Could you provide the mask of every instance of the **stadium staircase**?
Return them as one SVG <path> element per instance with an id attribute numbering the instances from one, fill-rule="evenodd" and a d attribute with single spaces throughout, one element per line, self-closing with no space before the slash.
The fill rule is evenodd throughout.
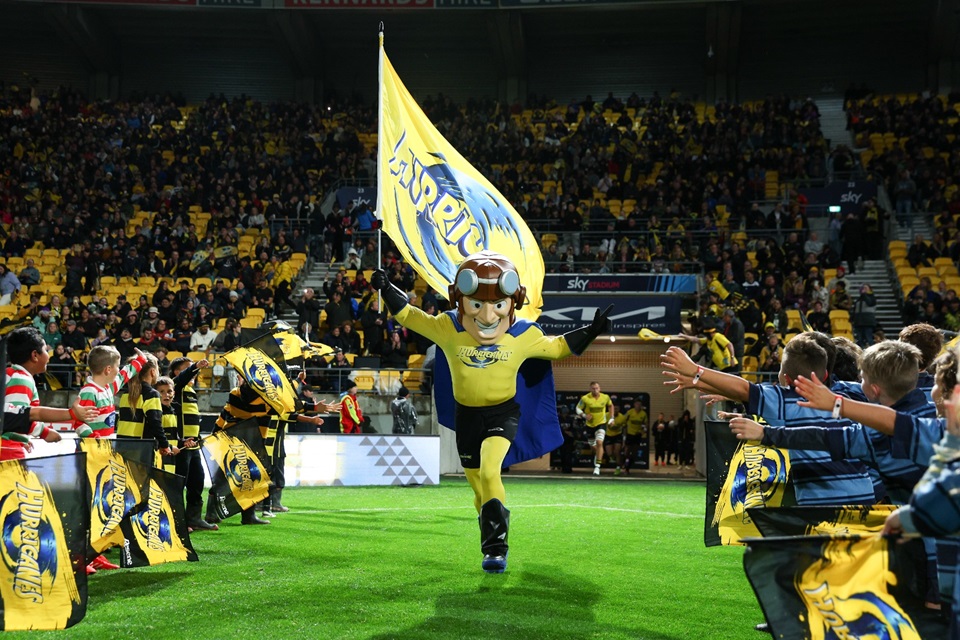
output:
<path id="1" fill-rule="evenodd" d="M 817 100 L 816 104 L 820 114 L 820 126 L 822 134 L 829 142 L 831 150 L 839 145 L 844 145 L 850 148 L 854 147 L 852 137 L 847 129 L 847 115 L 843 108 L 843 98 L 838 98 Z"/>
<path id="2" fill-rule="evenodd" d="M 847 289 L 855 303 L 859 295 L 860 287 L 864 284 L 870 284 L 876 297 L 877 303 L 877 322 L 888 338 L 892 335 L 896 335 L 903 326 L 903 322 L 899 304 L 899 297 L 895 277 L 891 278 L 891 274 L 886 260 L 865 260 L 855 274 L 848 274 L 845 278 L 848 282 Z M 851 310 L 851 321 L 854 314 Z"/>

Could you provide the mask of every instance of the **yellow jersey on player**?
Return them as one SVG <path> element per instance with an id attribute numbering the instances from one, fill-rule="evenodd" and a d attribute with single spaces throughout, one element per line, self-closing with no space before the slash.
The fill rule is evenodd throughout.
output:
<path id="1" fill-rule="evenodd" d="M 591 428 L 604 426 L 610 417 L 607 409 L 612 409 L 612 402 L 610 396 L 601 392 L 596 399 L 591 393 L 585 394 L 577 404 L 577 408 L 586 414 L 586 425 Z"/>
<path id="2" fill-rule="evenodd" d="M 516 396 L 516 385 L 519 368 L 527 358 L 555 360 L 571 355 L 571 350 L 562 336 L 546 336 L 538 324 L 518 318 L 496 345 L 478 345 L 457 320 L 455 310 L 433 317 L 408 303 L 395 318 L 404 326 L 435 342 L 444 353 L 449 363 L 454 397 L 461 405 L 473 407 L 493 406 L 512 399 Z"/>
<path id="3" fill-rule="evenodd" d="M 738 360 L 732 355 L 727 347 L 731 343 L 723 334 L 716 332 L 710 337 L 700 338 L 700 344 L 706 345 L 709 350 L 713 364 L 718 370 L 723 370 L 738 364 Z"/>
<path id="4" fill-rule="evenodd" d="M 644 409 L 637 410 L 632 407 L 626 414 L 627 436 L 634 436 L 646 433 L 648 421 L 648 415 Z"/>
<path id="5" fill-rule="evenodd" d="M 612 424 L 607 426 L 605 430 L 608 438 L 615 437 L 620 437 L 627 420 L 626 415 L 621 413 L 616 415 Z"/>

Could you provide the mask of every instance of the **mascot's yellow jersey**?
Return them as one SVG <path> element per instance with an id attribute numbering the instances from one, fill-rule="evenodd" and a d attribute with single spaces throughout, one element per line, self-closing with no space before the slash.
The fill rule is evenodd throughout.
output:
<path id="1" fill-rule="evenodd" d="M 462 405 L 472 407 L 494 406 L 516 397 L 516 383 L 519 368 L 526 359 L 533 358 L 556 360 L 571 355 L 571 350 L 562 336 L 546 336 L 538 324 L 518 318 L 495 345 L 478 345 L 457 320 L 455 310 L 436 316 L 430 316 L 409 303 L 396 315 L 396 319 L 404 326 L 435 342 L 444 353 L 450 365 L 454 399 Z"/>
<path id="2" fill-rule="evenodd" d="M 609 418 L 607 408 L 612 409 L 612 402 L 610 396 L 604 393 L 600 393 L 598 397 L 594 398 L 590 392 L 583 396 L 578 403 L 577 408 L 586 414 L 587 426 L 592 428 L 604 426 Z"/>
<path id="3" fill-rule="evenodd" d="M 613 424 L 607 426 L 605 431 L 608 438 L 615 437 L 620 437 L 627 420 L 625 414 L 621 413 L 614 417 Z"/>
<path id="4" fill-rule="evenodd" d="M 633 436 L 643 434 L 647 428 L 648 418 L 646 411 L 642 409 L 638 410 L 631 408 L 626 414 L 627 434 Z"/>

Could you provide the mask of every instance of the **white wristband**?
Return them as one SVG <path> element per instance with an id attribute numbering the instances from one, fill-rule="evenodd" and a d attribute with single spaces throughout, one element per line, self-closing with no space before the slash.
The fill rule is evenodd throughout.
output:
<path id="1" fill-rule="evenodd" d="M 843 397 L 839 395 L 835 396 L 834 408 L 833 406 L 832 417 L 835 419 L 839 419 L 841 416 L 842 405 Z"/>
<path id="2" fill-rule="evenodd" d="M 693 378 L 691 383 L 695 386 L 700 380 L 704 372 L 704 368 L 700 365 L 696 374 Z"/>

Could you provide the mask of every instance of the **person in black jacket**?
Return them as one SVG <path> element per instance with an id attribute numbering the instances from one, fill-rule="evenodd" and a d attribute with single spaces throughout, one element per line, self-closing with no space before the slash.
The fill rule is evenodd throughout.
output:
<path id="1" fill-rule="evenodd" d="M 321 306 L 321 302 L 315 296 L 315 291 L 311 288 L 306 288 L 303 293 L 301 299 L 296 306 L 296 311 L 298 315 L 297 329 L 298 333 L 303 333 L 305 325 L 309 325 L 311 336 L 316 335 L 319 330 Z M 311 339 L 316 340 L 313 336 Z"/>

